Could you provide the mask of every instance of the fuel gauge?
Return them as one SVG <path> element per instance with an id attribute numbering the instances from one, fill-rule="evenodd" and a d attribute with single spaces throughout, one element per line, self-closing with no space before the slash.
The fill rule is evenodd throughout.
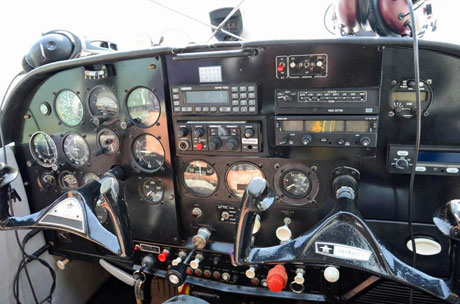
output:
<path id="1" fill-rule="evenodd" d="M 57 185 L 57 180 L 53 173 L 53 172 L 47 170 L 41 172 L 38 178 L 38 184 L 40 188 L 47 192 L 51 192 L 55 190 Z"/>

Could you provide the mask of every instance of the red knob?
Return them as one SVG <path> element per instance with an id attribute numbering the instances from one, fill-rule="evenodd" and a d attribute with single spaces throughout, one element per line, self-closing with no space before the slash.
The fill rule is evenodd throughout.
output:
<path id="1" fill-rule="evenodd" d="M 288 278 L 285 267 L 282 265 L 275 265 L 268 273 L 267 279 L 268 287 L 269 289 L 274 292 L 279 292 L 283 290 L 286 286 Z"/>
<path id="2" fill-rule="evenodd" d="M 187 266 L 186 273 L 187 275 L 191 275 L 193 272 L 192 268 L 188 267 Z"/>
<path id="3" fill-rule="evenodd" d="M 203 144 L 202 143 L 198 143 L 196 146 L 197 151 L 198 150 L 202 150 L 203 148 Z"/>
<path id="4" fill-rule="evenodd" d="M 279 64 L 277 68 L 278 72 L 280 73 L 284 71 L 285 67 L 285 62 L 284 64 L 283 62 Z"/>
<path id="5" fill-rule="evenodd" d="M 164 262 L 166 261 L 169 254 L 169 251 L 165 249 L 162 253 L 158 254 L 158 259 L 160 262 Z"/>

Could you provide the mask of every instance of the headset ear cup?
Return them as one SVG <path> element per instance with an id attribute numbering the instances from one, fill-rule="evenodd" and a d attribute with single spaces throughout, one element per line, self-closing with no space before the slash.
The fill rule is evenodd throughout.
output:
<path id="1" fill-rule="evenodd" d="M 397 36 L 399 37 L 400 35 L 394 32 L 387 26 L 382 18 L 380 11 L 379 6 L 378 0 L 369 0 L 369 7 L 368 18 L 367 18 L 370 26 L 374 32 L 375 32 L 380 36 Z"/>
<path id="2" fill-rule="evenodd" d="M 35 68 L 27 62 L 26 56 L 24 56 L 22 60 L 22 65 L 23 69 L 26 73 L 29 72 Z"/>

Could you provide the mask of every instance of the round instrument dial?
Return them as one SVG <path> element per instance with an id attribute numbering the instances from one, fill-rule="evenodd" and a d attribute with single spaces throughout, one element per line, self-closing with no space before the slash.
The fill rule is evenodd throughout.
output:
<path id="1" fill-rule="evenodd" d="M 79 187 L 78 181 L 76 177 L 72 172 L 68 171 L 63 171 L 59 176 L 58 183 L 59 181 L 59 184 L 62 189 L 75 189 Z"/>
<path id="2" fill-rule="evenodd" d="M 132 153 L 136 164 L 143 170 L 147 172 L 155 172 L 161 168 L 164 163 L 164 150 L 162 145 L 158 139 L 152 135 L 148 134 L 144 134 L 137 137 L 134 141 L 132 145 Z"/>
<path id="3" fill-rule="evenodd" d="M 90 172 L 89 172 L 83 175 L 83 181 L 84 185 L 85 185 L 93 181 L 100 181 L 100 179 L 98 175 L 94 173 Z"/>
<path id="4" fill-rule="evenodd" d="M 37 163 L 44 167 L 50 167 L 56 163 L 58 156 L 57 148 L 52 138 L 47 134 L 43 132 L 37 132 L 32 135 L 29 144 L 30 151 L 32 156 Z"/>
<path id="5" fill-rule="evenodd" d="M 253 178 L 258 177 L 265 178 L 263 173 L 261 169 L 255 165 L 251 163 L 247 162 L 237 162 L 230 167 L 227 171 L 226 178 L 227 187 L 232 194 L 238 198 L 242 198 L 247 186 Z"/>
<path id="6" fill-rule="evenodd" d="M 41 172 L 38 178 L 38 183 L 41 189 L 42 189 L 48 192 L 54 191 L 57 185 L 57 181 L 52 171 L 44 171 L 42 172 Z"/>
<path id="7" fill-rule="evenodd" d="M 142 198 L 146 201 L 150 203 L 158 203 L 162 201 L 164 194 L 164 190 L 159 180 L 152 178 L 145 178 L 142 182 L 139 187 L 139 191 L 141 195 Z"/>
<path id="8" fill-rule="evenodd" d="M 71 164 L 77 166 L 81 166 L 85 164 L 89 161 L 90 153 L 89 145 L 83 137 L 75 133 L 69 133 L 65 138 L 63 142 L 63 149 L 64 153 L 68 160 Z"/>
<path id="9" fill-rule="evenodd" d="M 281 178 L 281 188 L 284 194 L 292 198 L 300 198 L 305 197 L 308 193 L 310 189 L 310 182 L 305 172 L 298 170 L 291 170 L 284 173 Z"/>
<path id="10" fill-rule="evenodd" d="M 104 152 L 103 153 L 107 155 L 112 155 L 116 153 L 119 149 L 120 144 L 119 139 L 115 132 L 109 129 L 102 129 L 98 134 L 98 141 L 100 146 L 103 150 Z"/>
<path id="11" fill-rule="evenodd" d="M 98 117 L 104 118 L 104 123 L 107 124 L 111 123 L 117 118 L 119 111 L 118 99 L 114 92 L 109 88 L 102 85 L 98 85 L 92 89 L 89 98 L 89 107 L 92 115 Z"/>
<path id="12" fill-rule="evenodd" d="M 217 189 L 219 183 L 218 176 L 215 171 L 211 164 L 207 162 L 199 160 L 194 160 L 186 164 L 183 171 L 183 175 L 184 183 L 188 191 L 195 195 L 202 197 L 207 197 L 212 195 Z"/>
<path id="13" fill-rule="evenodd" d="M 61 121 L 66 125 L 72 127 L 79 125 L 83 118 L 83 108 L 82 103 L 79 97 L 75 93 L 70 90 L 61 90 L 57 96 L 55 102 L 56 113 Z"/>
<path id="14" fill-rule="evenodd" d="M 153 126 L 157 121 L 159 117 L 160 113 L 160 103 L 156 95 L 148 88 L 141 87 L 135 89 L 129 93 L 127 100 L 127 108 L 129 116 L 138 126 L 145 128 Z"/>

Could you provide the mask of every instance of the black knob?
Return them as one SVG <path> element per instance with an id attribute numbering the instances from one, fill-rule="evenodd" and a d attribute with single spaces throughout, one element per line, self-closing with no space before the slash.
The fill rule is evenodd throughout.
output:
<path id="1" fill-rule="evenodd" d="M 204 129 L 202 128 L 197 128 L 193 131 L 193 135 L 196 137 L 200 137 L 204 135 Z"/>
<path id="2" fill-rule="evenodd" d="M 222 146 L 222 142 L 220 138 L 217 137 L 213 137 L 209 142 L 208 146 L 210 150 L 218 150 Z"/>
<path id="3" fill-rule="evenodd" d="M 181 127 L 178 132 L 178 136 L 180 137 L 184 137 L 187 136 L 188 132 L 188 129 L 184 127 Z"/>
<path id="4" fill-rule="evenodd" d="M 245 138 L 249 138 L 253 137 L 255 133 L 253 129 L 252 128 L 248 128 L 244 130 L 244 136 Z"/>
<path id="5" fill-rule="evenodd" d="M 290 95 L 284 95 L 283 97 L 283 101 L 288 102 L 293 101 L 293 97 Z"/>
<path id="6" fill-rule="evenodd" d="M 337 143 L 340 145 L 344 145 L 345 144 L 345 140 L 341 138 L 342 139 L 338 139 Z"/>
<path id="7" fill-rule="evenodd" d="M 239 145 L 239 141 L 234 137 L 230 137 L 232 138 L 229 138 L 226 144 L 227 149 L 230 150 L 235 150 L 237 149 Z"/>
<path id="8" fill-rule="evenodd" d="M 283 137 L 280 142 L 280 144 L 285 145 L 283 144 L 288 144 L 289 142 L 289 137 L 287 136 L 285 137 Z"/>
<path id="9" fill-rule="evenodd" d="M 312 137 L 309 135 L 307 135 L 303 137 L 302 140 L 303 145 L 307 146 L 308 145 L 312 142 Z"/>
<path id="10" fill-rule="evenodd" d="M 408 87 L 412 87 L 411 88 L 415 87 L 416 83 L 414 80 L 409 80 L 407 83 Z"/>
<path id="11" fill-rule="evenodd" d="M 131 120 L 127 120 L 129 121 L 124 121 L 120 123 L 120 126 L 122 129 L 126 129 L 132 127 L 134 124 L 135 123 Z"/>
<path id="12" fill-rule="evenodd" d="M 395 164 L 395 167 L 400 170 L 405 170 L 409 168 L 409 162 L 405 159 L 398 159 Z"/>
<path id="13" fill-rule="evenodd" d="M 183 284 L 187 276 L 186 271 L 187 266 L 183 263 L 178 264 L 178 265 L 171 267 L 171 269 L 167 272 L 166 277 L 167 278 L 169 283 L 175 286 L 179 286 Z"/>
<path id="14" fill-rule="evenodd" d="M 370 145 L 371 141 L 370 138 L 366 137 L 362 137 L 364 138 L 361 138 L 360 142 L 362 146 L 366 147 Z"/>

